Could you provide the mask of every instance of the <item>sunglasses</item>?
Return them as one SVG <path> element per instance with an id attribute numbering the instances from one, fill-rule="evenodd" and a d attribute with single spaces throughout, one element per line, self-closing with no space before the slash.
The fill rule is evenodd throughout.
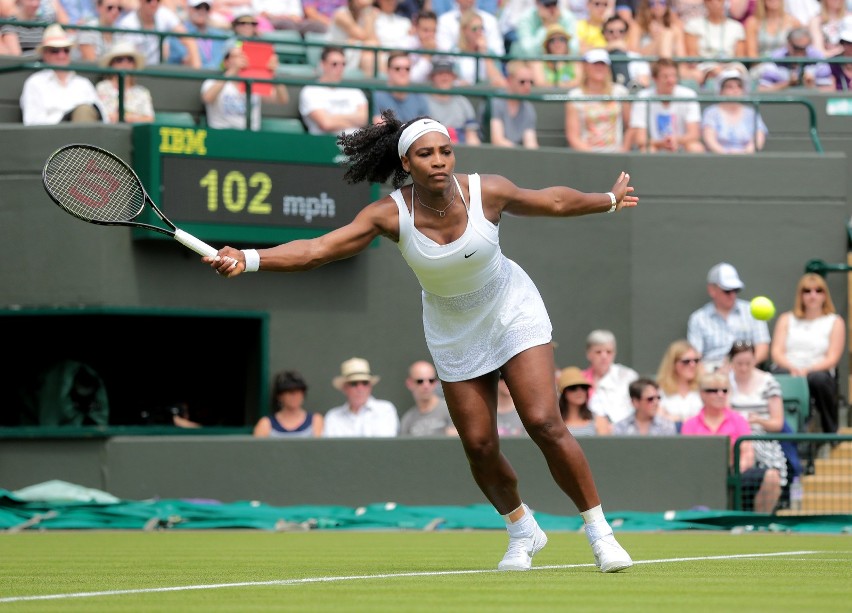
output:
<path id="1" fill-rule="evenodd" d="M 749 350 L 754 348 L 753 342 L 738 340 L 733 344 L 732 349 L 742 349 Z"/>
<path id="2" fill-rule="evenodd" d="M 662 397 L 659 395 L 653 395 L 655 396 L 650 396 L 641 398 L 642 401 L 649 402 L 659 401 Z"/>
<path id="3" fill-rule="evenodd" d="M 824 293 L 824 292 L 823 288 L 822 288 L 816 287 L 818 288 L 803 288 L 802 291 L 803 294 L 815 293 L 820 294 Z"/>
<path id="4" fill-rule="evenodd" d="M 726 388 L 703 388 L 702 391 L 709 394 L 726 394 L 728 393 L 728 389 Z"/>
<path id="5" fill-rule="evenodd" d="M 565 391 L 567 391 L 571 392 L 579 390 L 587 391 L 588 390 L 588 386 L 580 384 L 577 385 L 566 386 Z"/>
<path id="6" fill-rule="evenodd" d="M 367 381 L 351 381 L 346 383 L 346 387 L 350 387 L 369 386 L 371 382 Z"/>
<path id="7" fill-rule="evenodd" d="M 680 364 L 689 365 L 697 365 L 701 360 L 701 358 L 686 358 L 682 359 L 677 360 Z"/>
<path id="8" fill-rule="evenodd" d="M 135 63 L 135 58 L 132 56 L 117 56 L 109 63 L 114 64 L 126 62 Z"/>
<path id="9" fill-rule="evenodd" d="M 55 48 L 47 47 L 43 49 L 45 53 L 60 55 L 63 54 L 70 54 L 70 48 L 66 47 Z"/>
<path id="10" fill-rule="evenodd" d="M 421 379 L 416 379 L 414 380 L 416 384 L 421 385 L 425 383 L 431 384 L 435 384 L 437 380 L 436 378 L 419 378 Z"/>
<path id="11" fill-rule="evenodd" d="M 249 25 L 254 26 L 258 26 L 258 22 L 256 21 L 248 21 L 242 20 L 244 21 L 237 21 L 233 24 L 236 26 Z"/>
<path id="12" fill-rule="evenodd" d="M 722 292 L 728 295 L 733 294 L 738 294 L 740 291 L 740 289 L 735 289 L 727 290 L 720 288 L 719 288 Z"/>

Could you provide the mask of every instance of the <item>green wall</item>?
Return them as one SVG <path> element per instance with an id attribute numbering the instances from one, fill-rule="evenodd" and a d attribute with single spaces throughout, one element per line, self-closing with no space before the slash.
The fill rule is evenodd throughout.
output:
<path id="1" fill-rule="evenodd" d="M 0 446 L 0 487 L 12 490 L 55 478 L 109 492 L 123 499 L 137 500 L 152 498 L 211 498 L 224 501 L 259 500 L 272 505 L 313 504 L 355 506 L 377 502 L 394 502 L 410 505 L 463 505 L 487 503 L 469 473 L 461 444 L 454 438 L 387 439 L 259 440 L 244 436 L 118 437 L 92 440 L 3 440 Z M 662 437 L 653 439 L 634 437 L 603 437 L 579 440 L 588 458 L 605 509 L 659 512 L 701 505 L 717 509 L 727 509 L 726 470 L 729 443 L 722 437 Z M 505 438 L 501 448 L 518 473 L 523 499 L 536 510 L 565 515 L 576 513 L 575 507 L 552 480 L 541 453 L 529 438 Z M 689 462 L 671 461 L 688 456 Z"/>

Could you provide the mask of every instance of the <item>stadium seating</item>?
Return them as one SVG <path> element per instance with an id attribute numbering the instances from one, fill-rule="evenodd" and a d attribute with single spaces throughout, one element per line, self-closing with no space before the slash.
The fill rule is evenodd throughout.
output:
<path id="1" fill-rule="evenodd" d="M 785 413 L 785 418 L 789 426 L 795 433 L 804 431 L 806 422 L 810 413 L 810 395 L 806 377 L 796 376 L 785 374 L 776 374 L 775 376 L 781 387 Z"/>

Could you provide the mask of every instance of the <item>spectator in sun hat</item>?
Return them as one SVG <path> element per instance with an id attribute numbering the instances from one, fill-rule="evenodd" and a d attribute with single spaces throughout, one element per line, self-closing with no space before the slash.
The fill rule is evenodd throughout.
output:
<path id="1" fill-rule="evenodd" d="M 559 25 L 569 34 L 569 55 L 576 55 L 580 53 L 580 44 L 577 34 L 577 20 L 571 12 L 561 8 L 556 0 L 537 0 L 534 6 L 527 11 L 520 19 L 516 28 L 517 39 L 512 45 L 510 54 L 514 57 L 533 57 L 540 56 L 542 47 L 548 27 L 555 24 Z"/>
<path id="2" fill-rule="evenodd" d="M 42 62 L 50 67 L 30 75 L 25 81 L 20 99 L 24 125 L 36 125 L 57 124 L 61 122 L 79 122 L 84 123 L 101 122 L 105 116 L 95 88 L 90 80 L 62 68 L 70 65 L 70 53 L 74 44 L 60 24 L 52 24 L 45 29 L 42 41 L 37 50 Z"/>
<path id="3" fill-rule="evenodd" d="M 400 424 L 397 408 L 389 401 L 376 399 L 372 394 L 373 388 L 381 379 L 372 373 L 369 362 L 362 358 L 354 357 L 343 362 L 340 368 L 340 374 L 332 380 L 332 385 L 346 396 L 346 402 L 342 405 L 332 408 L 326 413 L 323 433 L 323 437 L 394 437 L 398 435 Z"/>
<path id="4" fill-rule="evenodd" d="M 260 418 L 255 427 L 253 433 L 255 437 L 289 438 L 298 437 L 319 437 L 322 433 L 324 421 L 323 414 L 307 411 L 303 406 L 308 388 L 306 381 L 298 371 L 292 370 L 285 370 L 276 375 L 273 387 L 272 407 L 269 415 Z"/>
<path id="5" fill-rule="evenodd" d="M 687 327 L 687 338 L 689 342 L 701 356 L 705 371 L 712 372 L 721 366 L 735 340 L 753 342 L 758 365 L 768 358 L 770 335 L 766 322 L 757 320 L 751 315 L 749 303 L 736 297 L 744 285 L 735 267 L 729 263 L 724 262 L 713 265 L 707 276 L 707 292 L 712 300 L 689 316 Z"/>
<path id="6" fill-rule="evenodd" d="M 567 30 L 558 23 L 547 26 L 541 52 L 545 57 L 542 61 L 533 61 L 533 69 L 535 76 L 535 84 L 540 87 L 559 87 L 569 89 L 575 87 L 579 82 L 579 74 L 581 69 L 578 62 L 569 60 L 555 59 L 549 59 L 545 56 L 565 56 L 570 54 L 569 44 L 571 37 Z"/>
<path id="7" fill-rule="evenodd" d="M 124 121 L 128 123 L 145 123 L 154 121 L 154 110 L 150 91 L 145 87 L 137 83 L 134 75 L 124 75 Z M 131 43 L 125 42 L 119 42 L 100 58 L 99 64 L 103 67 L 130 70 L 141 70 L 144 66 L 144 59 Z M 96 88 L 99 98 L 106 114 L 105 119 L 108 123 L 116 123 L 120 120 L 118 116 L 119 74 L 107 74 L 97 83 Z"/>
<path id="8" fill-rule="evenodd" d="M 231 32 L 216 26 L 210 18 L 214 0 L 187 0 L 187 15 L 183 22 L 187 32 L 191 34 L 209 34 L 215 36 L 211 38 L 195 38 L 202 69 L 220 69 L 227 46 L 227 41 L 223 38 L 216 38 L 216 36 L 227 36 Z M 171 36 L 168 40 L 169 47 L 168 64 L 186 64 L 189 60 L 187 49 L 180 39 Z"/>

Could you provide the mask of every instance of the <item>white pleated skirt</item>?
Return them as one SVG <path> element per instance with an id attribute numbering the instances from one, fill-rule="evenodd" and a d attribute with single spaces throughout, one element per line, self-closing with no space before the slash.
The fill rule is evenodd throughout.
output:
<path id="1" fill-rule="evenodd" d="M 456 297 L 442 297 L 423 291 L 422 297 L 425 338 L 437 372 L 442 381 L 454 382 L 472 379 L 497 369 L 517 354 L 532 347 L 549 343 L 552 338 L 552 325 L 539 291 L 525 271 L 512 261 L 504 257 L 496 277 L 479 290 Z"/>

